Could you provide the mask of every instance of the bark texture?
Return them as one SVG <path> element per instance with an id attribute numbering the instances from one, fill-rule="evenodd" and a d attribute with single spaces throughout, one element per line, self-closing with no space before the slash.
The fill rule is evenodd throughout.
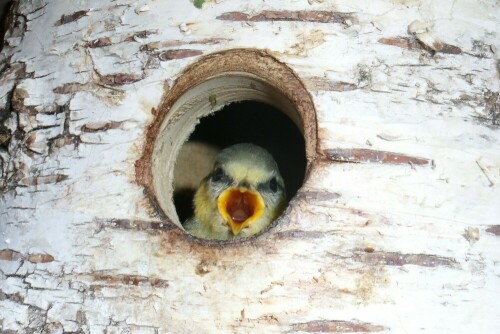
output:
<path id="1" fill-rule="evenodd" d="M 20 0 L 12 5 L 0 66 L 0 327 L 4 333 L 156 333 L 255 332 L 348 333 L 357 332 L 394 333 L 496 333 L 500 331 L 499 293 L 500 289 L 500 142 L 498 2 L 494 0 L 398 0 L 206 1 L 200 10 L 189 1 L 118 1 Z M 223 246 L 196 242 L 176 226 L 161 219 L 136 180 L 135 165 L 147 144 L 146 130 L 156 116 L 156 108 L 181 71 L 203 55 L 232 48 L 262 48 L 292 68 L 311 92 L 318 115 L 318 153 L 305 184 L 275 227 L 251 241 Z"/>

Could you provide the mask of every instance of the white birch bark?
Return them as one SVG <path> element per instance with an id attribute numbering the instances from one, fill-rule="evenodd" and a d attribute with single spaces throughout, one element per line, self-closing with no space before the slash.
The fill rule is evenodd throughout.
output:
<path id="1" fill-rule="evenodd" d="M 37 0 L 15 2 L 2 54 L 0 81 L 0 178 L 0 327 L 3 332 L 40 333 L 296 332 L 495 333 L 500 331 L 500 215 L 499 6 L 496 0 L 392 0 L 210 1 L 199 10 L 189 1 L 104 1 Z M 135 162 L 142 156 L 146 130 L 163 95 L 185 67 L 207 53 L 242 47 L 264 49 L 297 72 L 312 94 L 318 117 L 318 156 L 309 177 L 278 226 L 250 242 L 220 248 L 196 243 L 171 223 L 159 221 L 142 187 L 135 182 Z M 396 163 L 402 155 L 426 158 L 431 164 Z M 367 161 L 376 154 L 383 162 Z M 338 161 L 351 157 L 356 163 Z"/>

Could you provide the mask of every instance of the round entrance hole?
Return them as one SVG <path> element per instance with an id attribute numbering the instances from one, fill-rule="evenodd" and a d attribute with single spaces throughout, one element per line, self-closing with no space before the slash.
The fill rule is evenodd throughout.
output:
<path id="1" fill-rule="evenodd" d="M 136 164 L 136 177 L 138 182 L 144 186 L 150 198 L 160 215 L 182 228 L 182 222 L 192 214 L 192 196 L 200 180 L 210 172 L 215 154 L 225 147 L 238 143 L 251 143 L 267 149 L 277 162 L 287 190 L 288 199 L 294 195 L 301 186 L 310 165 L 316 155 L 316 116 L 311 97 L 300 80 L 291 69 L 264 51 L 244 49 L 236 49 L 213 54 L 203 57 L 184 71 L 164 97 L 154 121 L 148 130 L 147 139 L 143 156 Z"/>

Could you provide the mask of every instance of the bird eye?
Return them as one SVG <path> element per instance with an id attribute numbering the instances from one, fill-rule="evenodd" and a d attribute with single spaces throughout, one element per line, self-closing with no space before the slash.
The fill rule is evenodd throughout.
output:
<path id="1" fill-rule="evenodd" d="M 278 185 L 277 180 L 274 176 L 269 182 L 269 188 L 270 188 L 272 192 L 277 192 L 278 189 Z"/>
<path id="2" fill-rule="evenodd" d="M 214 172 L 212 176 L 212 180 L 216 182 L 221 180 L 222 179 L 224 175 L 224 170 L 223 172 L 222 168 L 218 167 Z"/>

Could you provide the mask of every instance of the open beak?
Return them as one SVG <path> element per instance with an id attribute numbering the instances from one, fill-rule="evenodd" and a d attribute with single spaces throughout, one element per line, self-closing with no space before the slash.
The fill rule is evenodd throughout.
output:
<path id="1" fill-rule="evenodd" d="M 264 211 L 265 205 L 261 195 L 257 192 L 244 188 L 228 188 L 218 197 L 218 209 L 220 213 L 228 223 L 234 235 L 239 234 L 242 229 L 249 225 L 260 217 Z"/>

